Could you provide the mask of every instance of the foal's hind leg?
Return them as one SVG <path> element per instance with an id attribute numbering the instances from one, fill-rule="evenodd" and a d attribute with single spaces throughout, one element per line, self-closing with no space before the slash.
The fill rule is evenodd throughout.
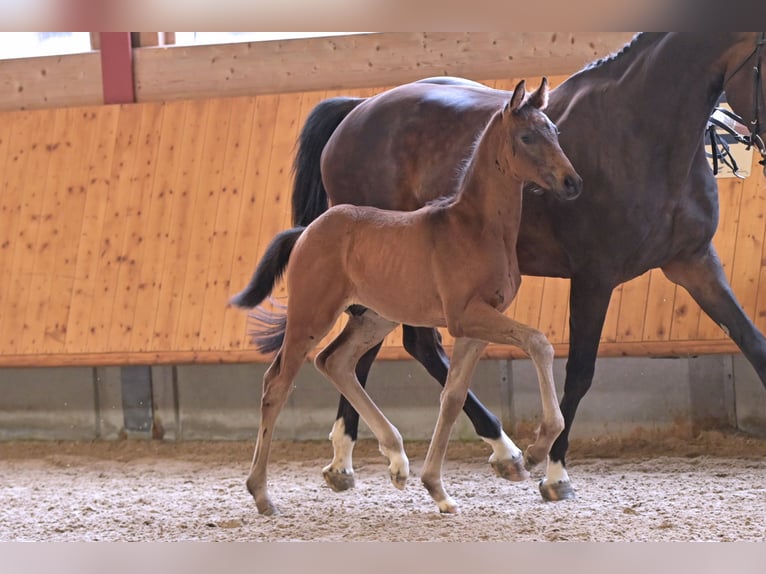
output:
<path id="1" fill-rule="evenodd" d="M 310 347 L 292 352 L 282 347 L 264 376 L 259 430 L 251 468 L 246 484 L 248 490 L 254 498 L 259 513 L 266 515 L 278 513 L 269 496 L 267 488 L 267 467 L 272 437 L 277 418 L 292 391 L 292 382 L 298 371 Z"/>
<path id="2" fill-rule="evenodd" d="M 380 450 L 390 461 L 389 469 L 392 482 L 398 488 L 403 488 L 409 473 L 409 462 L 403 448 L 403 443 L 400 433 L 381 412 L 357 380 L 354 368 L 360 357 L 373 347 L 394 328 L 397 324 L 384 319 L 368 309 L 363 315 L 350 317 L 346 326 L 339 336 L 318 355 L 315 362 L 318 369 L 329 378 L 359 413 L 378 440 Z"/>
<path id="3" fill-rule="evenodd" d="M 489 459 L 491 466 L 499 477 L 512 481 L 522 481 L 530 476 L 524 466 L 522 452 L 504 432 L 500 420 L 482 404 L 469 388 L 463 409 L 480 437 L 491 446 L 493 452 Z M 406 351 L 422 364 L 430 374 L 444 387 L 448 377 L 449 361 L 441 345 L 441 337 L 437 329 L 418 327 L 413 327 L 405 325 L 403 329 L 403 345 Z"/>
<path id="4" fill-rule="evenodd" d="M 336 492 L 344 491 L 354 487 L 355 483 L 352 458 L 353 452 L 358 433 L 359 414 L 342 394 L 340 396 L 337 417 L 329 436 L 333 449 L 333 459 L 322 471 L 326 482 Z M 356 364 L 355 371 L 358 382 L 364 388 L 372 365 L 382 345 L 382 339 L 379 343 L 365 353 Z"/>
<path id="5" fill-rule="evenodd" d="M 421 473 L 422 482 L 436 503 L 441 513 L 457 513 L 457 503 L 445 492 L 442 481 L 442 468 L 451 431 L 465 401 L 472 374 L 483 350 L 487 346 L 487 342 L 457 337 L 454 344 L 452 362 L 440 399 L 440 409 L 438 418 Z"/>

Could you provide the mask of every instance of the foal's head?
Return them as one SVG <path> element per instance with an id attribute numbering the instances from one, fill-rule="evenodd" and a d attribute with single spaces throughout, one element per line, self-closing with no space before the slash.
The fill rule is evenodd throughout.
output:
<path id="1" fill-rule="evenodd" d="M 582 180 L 571 164 L 559 145 L 557 128 L 543 112 L 548 100 L 548 85 L 547 78 L 543 78 L 540 87 L 530 95 L 526 93 L 524 79 L 518 83 L 510 99 L 495 122 L 500 120 L 505 137 L 501 150 L 499 159 L 516 179 L 534 184 L 545 190 L 551 191 L 563 199 L 574 199 L 581 193 Z"/>

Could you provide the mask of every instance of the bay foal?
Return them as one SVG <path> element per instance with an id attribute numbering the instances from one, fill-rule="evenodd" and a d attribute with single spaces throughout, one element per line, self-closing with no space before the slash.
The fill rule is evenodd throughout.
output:
<path id="1" fill-rule="evenodd" d="M 400 434 L 376 406 L 356 379 L 354 368 L 360 357 L 382 340 L 398 323 L 446 328 L 455 339 L 451 366 L 441 398 L 440 412 L 422 470 L 422 482 L 442 512 L 457 512 L 457 505 L 444 489 L 441 473 L 450 433 L 464 402 L 474 367 L 488 342 L 519 345 L 531 358 L 537 368 L 542 404 L 542 421 L 537 438 L 523 455 L 526 469 L 544 460 L 564 424 L 557 401 L 552 372 L 553 349 L 543 334 L 503 315 L 517 292 L 521 279 L 515 251 L 521 214 L 523 182 L 530 182 L 565 197 L 575 197 L 583 183 L 558 144 L 557 129 L 542 111 L 547 101 L 548 87 L 546 79 L 528 98 L 522 80 L 505 105 L 493 115 L 477 139 L 462 174 L 457 194 L 412 212 L 399 212 L 347 205 L 335 206 L 305 228 L 299 227 L 282 232 L 272 241 L 246 289 L 231 300 L 234 305 L 253 308 L 268 296 L 280 276 L 286 271 L 288 302 L 286 315 L 258 310 L 261 325 L 253 337 L 263 351 L 280 349 L 264 377 L 259 434 L 247 486 L 261 514 L 273 514 L 276 510 L 267 492 L 267 462 L 276 419 L 292 390 L 292 382 L 308 353 L 330 330 L 339 316 L 350 308 L 349 321 L 339 336 L 317 355 L 315 363 L 360 414 L 378 440 L 381 452 L 388 458 L 393 485 L 403 488 L 410 470 Z M 520 452 L 512 453 L 522 473 Z"/>

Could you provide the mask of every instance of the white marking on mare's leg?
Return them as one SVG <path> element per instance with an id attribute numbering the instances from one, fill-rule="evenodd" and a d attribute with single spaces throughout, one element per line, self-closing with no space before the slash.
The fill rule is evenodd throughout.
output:
<path id="1" fill-rule="evenodd" d="M 345 432 L 345 424 L 342 418 L 338 418 L 335 422 L 329 437 L 333 446 L 333 458 L 330 464 L 324 467 L 322 471 L 326 482 L 335 492 L 346 490 L 354 486 L 354 473 L 353 469 L 352 456 L 355 443 Z"/>
<path id="2" fill-rule="evenodd" d="M 556 501 L 570 499 L 576 498 L 575 492 L 571 484 L 567 471 L 561 462 L 554 462 L 548 457 L 546 476 L 539 482 L 539 490 L 544 500 L 549 501 Z"/>
<path id="3" fill-rule="evenodd" d="M 501 434 L 499 438 L 495 439 L 481 438 L 492 447 L 493 452 L 489 459 L 490 464 L 499 477 L 512 481 L 521 481 L 528 478 L 529 474 L 524 467 L 523 454 L 520 448 L 501 430 Z"/>

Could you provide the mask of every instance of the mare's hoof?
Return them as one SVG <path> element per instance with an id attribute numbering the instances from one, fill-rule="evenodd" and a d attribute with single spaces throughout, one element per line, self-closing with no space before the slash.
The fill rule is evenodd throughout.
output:
<path id="1" fill-rule="evenodd" d="M 518 456 L 510 459 L 502 460 L 491 460 L 490 464 L 492 468 L 499 477 L 510 481 L 517 482 L 523 481 L 529 478 L 529 473 L 525 467 L 525 461 L 523 455 L 519 454 Z"/>
<path id="2" fill-rule="evenodd" d="M 543 499 L 548 502 L 552 502 L 564 500 L 575 499 L 576 497 L 574 488 L 569 480 L 563 481 L 557 481 L 549 482 L 542 478 L 539 483 L 539 489 Z"/>
<path id="3" fill-rule="evenodd" d="M 406 486 L 407 476 L 398 472 L 396 473 L 391 473 L 390 476 L 392 484 L 399 490 L 403 490 Z"/>
<path id="4" fill-rule="evenodd" d="M 348 490 L 355 487 L 355 478 L 353 472 L 342 472 L 331 470 L 323 470 L 323 476 L 326 483 L 333 491 L 340 492 Z"/>

